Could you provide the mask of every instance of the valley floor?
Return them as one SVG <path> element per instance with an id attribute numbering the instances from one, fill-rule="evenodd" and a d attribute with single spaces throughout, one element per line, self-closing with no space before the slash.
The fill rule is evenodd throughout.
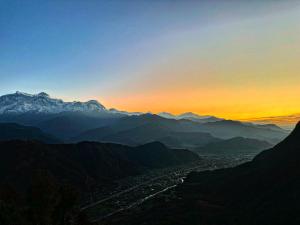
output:
<path id="1" fill-rule="evenodd" d="M 95 192 L 88 195 L 84 204 L 81 208 L 89 217 L 92 221 L 106 223 L 110 224 L 110 221 L 131 210 L 133 211 L 137 209 L 146 202 L 151 199 L 168 192 L 182 182 L 187 174 L 193 171 L 198 171 L 211 170 L 221 168 L 232 167 L 252 159 L 253 155 L 230 156 L 226 156 L 206 155 L 208 156 L 203 156 L 201 161 L 187 165 L 157 170 L 153 170 L 145 174 L 120 180 Z"/>

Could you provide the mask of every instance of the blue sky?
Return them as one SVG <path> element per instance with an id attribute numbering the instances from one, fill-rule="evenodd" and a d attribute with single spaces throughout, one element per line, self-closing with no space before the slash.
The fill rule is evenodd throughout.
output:
<path id="1" fill-rule="evenodd" d="M 250 44 L 256 47 L 268 42 L 267 35 L 283 35 L 280 44 L 286 39 L 288 34 L 282 33 L 286 27 L 292 31 L 299 17 L 299 1 L 246 1 L 240 0 L 216 1 L 132 1 L 82 1 L 30 1 L 0 0 L 0 94 L 12 93 L 16 90 L 33 93 L 44 91 L 67 100 L 84 100 L 95 98 L 112 107 L 133 110 L 164 110 L 159 106 L 151 106 L 151 102 L 166 89 L 166 96 L 174 96 L 188 89 L 204 89 L 217 83 L 230 79 L 230 75 L 212 72 L 221 68 L 224 54 L 228 52 L 227 48 L 235 42 L 236 34 L 243 36 L 238 42 L 247 44 L 244 28 L 253 29 L 253 37 Z M 242 48 L 236 48 L 236 57 L 232 50 L 225 69 L 230 66 L 230 60 L 235 60 L 239 55 Z M 209 109 L 191 104 L 185 107 L 200 111 Z M 177 112 L 185 109 L 169 105 L 166 110 Z M 266 29 L 260 25 L 270 25 L 270 33 L 264 33 Z M 241 77 L 239 84 L 248 81 Z M 149 104 L 148 109 L 140 104 Z M 201 65 L 202 71 L 196 68 Z M 259 73 L 255 79 L 260 79 Z M 142 96 L 136 101 L 136 96 Z M 210 106 L 211 109 L 220 106 Z"/>

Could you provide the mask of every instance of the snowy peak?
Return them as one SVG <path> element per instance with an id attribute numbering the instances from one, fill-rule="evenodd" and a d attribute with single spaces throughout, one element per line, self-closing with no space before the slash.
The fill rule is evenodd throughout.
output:
<path id="1" fill-rule="evenodd" d="M 122 111 L 114 108 L 110 108 L 109 111 L 111 113 L 117 114 L 121 114 L 129 116 L 136 115 L 141 115 L 145 113 L 140 112 L 132 112 Z"/>
<path id="2" fill-rule="evenodd" d="M 178 119 L 177 116 L 174 115 L 170 113 L 166 112 L 162 112 L 157 114 L 158 115 L 165 118 L 170 119 Z"/>
<path id="3" fill-rule="evenodd" d="M 39 97 L 50 98 L 50 97 L 47 93 L 43 92 L 40 93 L 36 95 Z"/>
<path id="4" fill-rule="evenodd" d="M 201 119 L 211 117 L 209 116 L 201 116 L 197 114 L 190 112 L 188 112 L 186 113 L 181 114 L 177 117 L 182 118 L 188 118 Z"/>
<path id="5" fill-rule="evenodd" d="M 200 122 L 204 123 L 207 122 L 214 122 L 223 120 L 223 119 L 212 116 L 206 115 L 208 116 L 204 116 L 196 114 L 191 112 L 187 112 L 179 115 L 174 115 L 170 113 L 166 112 L 162 112 L 158 114 L 160 116 L 169 119 L 174 119 L 178 120 L 181 119 L 185 119 Z"/>
<path id="6" fill-rule="evenodd" d="M 82 112 L 101 111 L 106 110 L 104 106 L 95 100 L 91 100 L 87 102 L 80 102 L 76 101 L 72 102 L 65 102 L 60 99 L 51 98 L 47 93 L 43 92 L 36 94 L 30 94 L 17 91 L 16 93 L 12 94 L 4 95 L 0 97 L 0 114 L 13 113 L 24 113 L 28 112 L 37 113 L 49 113 L 72 112 L 78 111 Z"/>

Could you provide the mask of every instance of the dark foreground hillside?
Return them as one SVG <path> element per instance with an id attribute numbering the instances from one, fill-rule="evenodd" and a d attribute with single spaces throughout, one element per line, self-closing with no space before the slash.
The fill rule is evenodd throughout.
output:
<path id="1" fill-rule="evenodd" d="M 273 148 L 265 151 L 258 155 L 253 161 L 246 163 L 234 168 L 190 174 L 182 185 L 178 186 L 175 190 L 148 203 L 132 212 L 127 212 L 117 216 L 106 223 L 109 224 L 126 224 L 135 225 L 139 224 L 164 225 L 240 225 L 293 225 L 300 224 L 300 122 L 294 131 L 282 142 Z"/>
<path id="2" fill-rule="evenodd" d="M 20 125 L 15 123 L 0 123 L 0 141 L 17 140 L 36 140 L 45 143 L 53 144 L 55 143 L 59 143 L 62 142 L 55 137 L 42 131 L 41 129 L 35 127 L 29 126 Z"/>
<path id="3" fill-rule="evenodd" d="M 71 184 L 80 189 L 90 189 L 89 185 L 102 184 L 117 179 L 132 175 L 137 175 L 149 169 L 161 168 L 171 166 L 178 165 L 195 161 L 199 159 L 198 155 L 186 150 L 174 149 L 169 149 L 160 143 L 156 142 L 136 147 L 131 147 L 115 144 L 106 144 L 91 142 L 84 142 L 76 144 L 43 144 L 38 142 L 28 141 L 10 141 L 6 142 L 0 142 L 0 152 L 1 156 L 0 161 L 0 183 L 6 183 L 11 184 L 19 189 L 26 190 L 31 178 L 37 170 L 43 170 L 47 171 L 61 182 L 65 182 Z"/>
<path id="4" fill-rule="evenodd" d="M 87 142 L 76 144 L 47 144 L 31 141 L 9 141 L 0 143 L 0 225 L 86 225 L 90 224 L 87 218 L 79 208 L 81 196 L 85 193 L 90 193 L 97 188 L 107 185 L 115 180 L 129 176 L 137 175 L 152 169 L 161 168 L 194 162 L 200 159 L 197 155 L 187 150 L 172 150 L 157 142 L 135 147 L 113 144 L 106 144 Z"/>

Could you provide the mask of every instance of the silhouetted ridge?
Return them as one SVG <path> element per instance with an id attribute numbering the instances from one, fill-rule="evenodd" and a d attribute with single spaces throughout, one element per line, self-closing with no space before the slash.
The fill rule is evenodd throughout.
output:
<path id="1" fill-rule="evenodd" d="M 270 160 L 271 161 L 275 163 L 275 161 L 281 164 L 282 164 L 286 161 L 283 160 L 294 161 L 299 161 L 300 163 L 300 121 L 296 126 L 295 128 L 288 137 L 271 149 L 263 152 L 254 158 L 255 161 L 264 160 L 269 158 Z"/>
<path id="2" fill-rule="evenodd" d="M 138 146 L 141 147 L 145 148 L 147 147 L 152 148 L 150 147 L 155 148 L 167 148 L 166 145 L 163 144 L 163 143 L 156 141 L 148 143 L 147 143 L 143 145 Z"/>
<path id="3" fill-rule="evenodd" d="M 210 143 L 202 147 L 200 147 L 196 149 L 199 153 L 218 154 L 232 154 L 234 155 L 242 153 L 245 154 L 251 154 L 255 155 L 259 153 L 264 150 L 271 148 L 273 145 L 265 141 L 240 137 L 236 137 L 231 139 L 223 140 L 216 142 Z"/>
<path id="4" fill-rule="evenodd" d="M 210 125 L 216 124 L 229 125 L 235 125 L 239 126 L 244 124 L 243 123 L 239 121 L 229 120 L 219 120 L 221 121 L 211 122 L 206 123 Z"/>
<path id="5" fill-rule="evenodd" d="M 0 123 L 0 141 L 17 140 L 35 140 L 40 141 L 46 143 L 60 143 L 61 141 L 55 137 L 44 132 L 40 129 L 35 127 L 29 126 L 25 126 L 14 123 Z"/>
<path id="6" fill-rule="evenodd" d="M 41 169 L 46 170 L 60 181 L 65 181 L 77 187 L 84 189 L 89 188 L 87 180 L 94 184 L 101 184 L 129 176 L 136 175 L 151 169 L 161 168 L 199 161 L 199 157 L 194 153 L 185 150 L 169 149 L 162 144 L 157 142 L 135 147 L 131 147 L 123 145 L 107 143 L 83 142 L 76 144 L 45 144 L 33 141 L 7 141 L 5 142 L 0 142 L 0 184 L 6 182 L 24 190 L 28 185 L 34 172 Z"/>
<path id="7" fill-rule="evenodd" d="M 300 138 L 300 122 L 298 122 L 295 128 L 287 138 L 283 141 L 282 142 L 282 143 L 291 142 L 295 142 L 295 141 L 299 142 Z"/>

